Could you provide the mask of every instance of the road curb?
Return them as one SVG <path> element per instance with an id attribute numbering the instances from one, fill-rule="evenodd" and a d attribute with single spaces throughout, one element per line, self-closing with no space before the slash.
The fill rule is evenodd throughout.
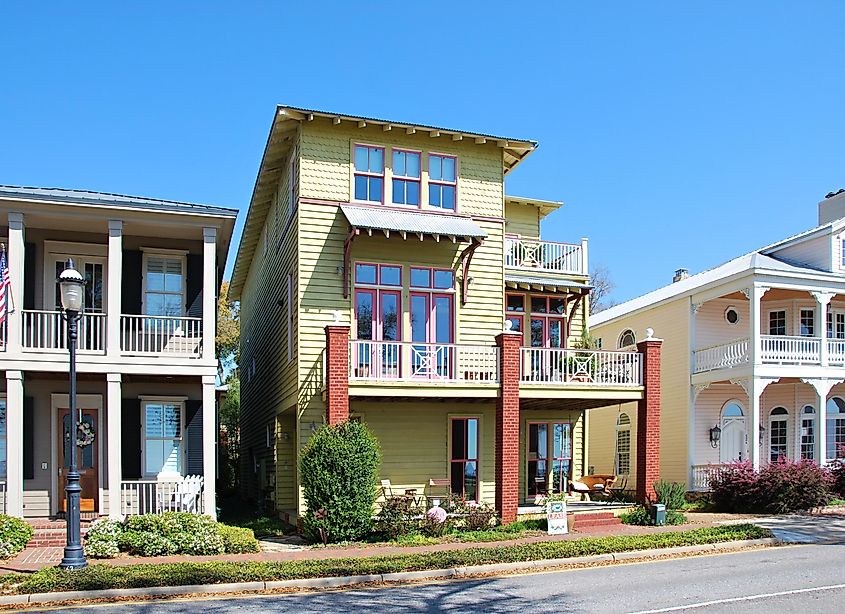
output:
<path id="1" fill-rule="evenodd" d="M 0 596 L 0 606 L 60 603 L 71 601 L 84 601 L 118 599 L 137 597 L 175 597 L 198 594 L 218 594 L 256 592 L 283 589 L 334 588 L 364 584 L 383 583 L 396 583 L 425 580 L 434 580 L 452 577 L 464 577 L 533 569 L 545 569 L 596 563 L 617 562 L 679 554 L 737 550 L 749 547 L 778 545 L 780 541 L 775 538 L 757 539 L 633 551 L 556 559 L 478 565 L 465 567 L 366 575 L 218 584 L 118 589 L 41 593 Z"/>

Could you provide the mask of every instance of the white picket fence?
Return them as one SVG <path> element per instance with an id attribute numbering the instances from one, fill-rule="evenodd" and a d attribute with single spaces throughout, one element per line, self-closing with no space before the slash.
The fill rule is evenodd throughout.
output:
<path id="1" fill-rule="evenodd" d="M 203 496 L 202 498 L 204 480 L 202 476 L 194 475 L 174 480 L 142 480 L 122 481 L 120 489 L 120 510 L 123 515 L 137 515 L 151 513 L 155 514 L 173 511 L 203 514 Z"/>

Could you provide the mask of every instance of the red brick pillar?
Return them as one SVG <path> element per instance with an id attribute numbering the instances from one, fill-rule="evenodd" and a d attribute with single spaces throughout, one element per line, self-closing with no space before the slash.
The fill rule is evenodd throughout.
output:
<path id="1" fill-rule="evenodd" d="M 505 332 L 496 337 L 497 345 L 500 349 L 500 395 L 497 400 L 496 413 L 495 469 L 496 491 L 495 505 L 503 524 L 516 521 L 519 492 L 519 391 L 520 369 L 520 350 L 523 338 L 521 333 Z"/>
<path id="2" fill-rule="evenodd" d="M 326 335 L 326 358 L 325 363 L 326 401 L 326 422 L 331 425 L 340 423 L 349 419 L 349 399 L 348 392 L 349 370 L 349 346 L 350 326 L 329 325 L 325 327 Z"/>
<path id="3" fill-rule="evenodd" d="M 637 463 L 636 467 L 637 477 L 637 499 L 642 502 L 655 501 L 656 497 L 653 485 L 660 478 L 660 438 L 661 356 L 662 340 L 649 338 L 637 344 L 638 351 L 642 354 L 644 391 L 642 399 L 638 402 L 637 423 Z"/>

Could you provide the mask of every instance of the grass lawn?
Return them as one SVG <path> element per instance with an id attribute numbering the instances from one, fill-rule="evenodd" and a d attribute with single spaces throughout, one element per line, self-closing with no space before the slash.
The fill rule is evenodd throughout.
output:
<path id="1" fill-rule="evenodd" d="M 769 530 L 747 524 L 631 536 L 611 536 L 562 541 L 383 556 L 273 562 L 268 561 L 155 564 L 116 566 L 97 564 L 75 571 L 47 568 L 29 575 L 6 575 L 0 583 L 5 593 L 29 593 L 59 591 L 87 591 L 114 588 L 138 588 L 257 581 L 266 581 L 398 572 L 459 567 L 472 565 L 554 559 L 656 548 L 714 543 L 771 537 Z"/>
<path id="2" fill-rule="evenodd" d="M 280 537 L 295 532 L 296 528 L 274 516 L 261 514 L 244 502 L 236 498 L 229 498 L 221 501 L 220 521 L 232 526 L 237 526 L 252 529 L 256 538 L 269 537 Z"/>

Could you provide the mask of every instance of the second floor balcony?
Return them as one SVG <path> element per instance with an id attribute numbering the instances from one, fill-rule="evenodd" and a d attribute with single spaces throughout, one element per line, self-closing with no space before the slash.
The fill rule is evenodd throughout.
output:
<path id="1" fill-rule="evenodd" d="M 824 339 L 815 337 L 776 335 L 760 335 L 760 363 L 770 365 L 821 366 L 825 360 L 829 366 L 845 367 L 845 339 Z M 694 373 L 701 373 L 721 369 L 735 368 L 750 363 L 750 346 L 751 342 L 749 338 L 742 338 L 698 349 L 694 353 Z"/>
<path id="2" fill-rule="evenodd" d="M 587 259 L 587 240 L 583 239 L 580 244 L 572 244 L 513 237 L 506 237 L 505 242 L 505 267 L 514 269 L 584 276 L 588 276 Z"/>

